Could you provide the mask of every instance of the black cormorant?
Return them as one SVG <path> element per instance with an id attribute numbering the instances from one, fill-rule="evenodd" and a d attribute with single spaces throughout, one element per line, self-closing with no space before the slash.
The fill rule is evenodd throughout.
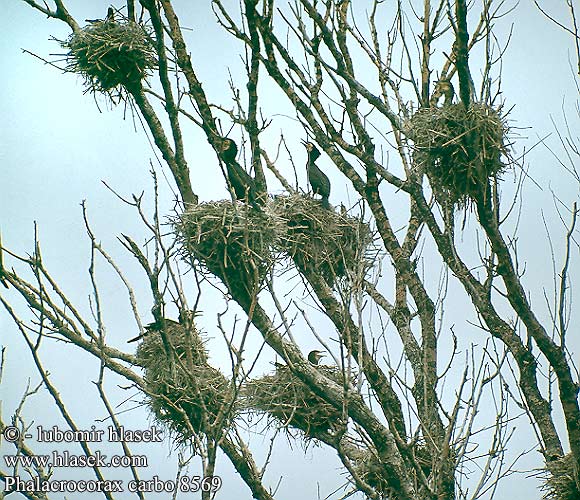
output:
<path id="1" fill-rule="evenodd" d="M 114 23 L 114 17 L 115 13 L 114 8 L 110 6 L 108 9 L 105 19 L 85 19 L 85 22 L 94 23 L 100 23 L 106 21 L 113 21 Z"/>
<path id="2" fill-rule="evenodd" d="M 308 157 L 306 167 L 308 180 L 314 194 L 319 194 L 321 197 L 321 203 L 324 208 L 330 208 L 329 198 L 331 187 L 329 179 L 326 175 L 314 162 L 319 158 L 321 154 L 320 152 L 313 143 L 302 141 L 307 151 Z"/>
<path id="3" fill-rule="evenodd" d="M 226 166 L 228 178 L 234 192 L 236 199 L 241 201 L 248 202 L 254 206 L 257 206 L 257 198 L 256 185 L 254 180 L 241 166 L 236 160 L 238 149 L 236 144 L 231 138 L 224 138 L 221 145 L 221 157 Z"/>
<path id="4" fill-rule="evenodd" d="M 142 339 L 148 335 L 153 332 L 162 332 L 164 323 L 166 330 L 171 330 L 175 328 L 182 328 L 181 324 L 175 321 L 170 319 L 164 318 L 162 323 L 156 321 L 148 324 L 144 326 L 144 330 L 143 334 L 141 334 L 127 341 L 129 343 L 135 342 Z"/>
<path id="5" fill-rule="evenodd" d="M 320 359 L 325 356 L 325 352 L 317 350 L 313 350 L 311 351 L 310 351 L 307 357 L 308 361 L 313 365 L 318 366 Z"/>
<path id="6" fill-rule="evenodd" d="M 444 96 L 443 106 L 447 106 L 452 104 L 455 93 L 454 88 L 450 81 L 442 79 L 442 80 L 437 81 L 433 95 L 431 99 L 431 105 L 436 107 L 441 96 Z"/>
<path id="7" fill-rule="evenodd" d="M 141 334 L 127 341 L 129 343 L 135 342 L 142 339 L 153 332 L 160 332 L 165 328 L 166 333 L 170 336 L 175 332 L 177 332 L 185 327 L 190 328 L 194 326 L 193 322 L 194 318 L 200 315 L 202 311 L 180 311 L 178 321 L 166 318 L 164 318 L 160 321 L 155 321 L 144 326 L 144 332 Z"/>

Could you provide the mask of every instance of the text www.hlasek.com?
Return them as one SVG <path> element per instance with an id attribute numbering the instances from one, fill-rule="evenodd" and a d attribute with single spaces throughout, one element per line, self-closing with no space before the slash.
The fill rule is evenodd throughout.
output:
<path id="1" fill-rule="evenodd" d="M 5 455 L 3 458 L 7 467 L 15 467 L 19 465 L 23 467 L 75 467 L 147 467 L 148 463 L 147 457 L 143 455 L 120 456 L 116 455 L 112 456 L 110 460 L 107 460 L 107 455 L 102 455 L 99 450 L 93 455 L 75 455 L 71 454 L 67 451 L 60 453 L 54 450 L 51 455 L 35 455 L 31 456 L 23 455 Z"/>

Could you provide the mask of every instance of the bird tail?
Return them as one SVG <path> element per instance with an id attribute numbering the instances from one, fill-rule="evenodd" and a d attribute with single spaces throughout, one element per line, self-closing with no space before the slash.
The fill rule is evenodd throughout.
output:
<path id="1" fill-rule="evenodd" d="M 327 197 L 322 197 L 321 202 L 322 207 L 329 210 L 332 208 L 329 202 L 329 198 Z"/>

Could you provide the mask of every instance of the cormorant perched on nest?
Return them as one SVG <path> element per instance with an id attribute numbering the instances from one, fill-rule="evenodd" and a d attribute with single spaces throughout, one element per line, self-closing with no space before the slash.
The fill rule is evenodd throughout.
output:
<path id="1" fill-rule="evenodd" d="M 180 311 L 179 321 L 175 321 L 170 319 L 164 318 L 160 321 L 155 321 L 149 324 L 144 327 L 144 333 L 137 336 L 127 341 L 129 343 L 135 342 L 142 339 L 146 336 L 153 332 L 161 332 L 164 327 L 169 336 L 171 336 L 171 332 L 186 327 L 190 327 L 193 325 L 187 324 L 192 322 L 194 318 L 201 313 L 197 311 L 186 311 L 182 314 Z"/>
<path id="2" fill-rule="evenodd" d="M 311 350 L 308 355 L 307 358 L 310 364 L 318 367 L 320 359 L 327 355 L 323 351 L 315 350 Z M 287 368 L 287 365 L 276 361 L 272 363 L 276 369 L 283 369 Z"/>
<path id="3" fill-rule="evenodd" d="M 317 350 L 313 350 L 311 351 L 310 351 L 307 357 L 308 361 L 313 365 L 318 366 L 319 364 L 320 359 L 325 356 L 325 352 Z"/>
<path id="4" fill-rule="evenodd" d="M 441 96 L 444 96 L 443 106 L 451 105 L 455 94 L 454 88 L 450 81 L 442 79 L 437 82 L 435 86 L 435 90 L 433 94 L 430 102 L 432 106 L 436 106 Z"/>
<path id="5" fill-rule="evenodd" d="M 306 166 L 308 180 L 314 194 L 319 194 L 321 197 L 321 203 L 324 208 L 330 209 L 329 198 L 331 187 L 329 179 L 315 163 L 315 161 L 319 158 L 321 154 L 320 152 L 313 143 L 302 141 L 307 150 L 308 158 Z"/>
<path id="6" fill-rule="evenodd" d="M 127 341 L 127 343 L 135 342 L 142 339 L 146 336 L 153 332 L 161 332 L 164 326 L 159 322 L 156 321 L 151 323 L 144 326 L 144 333 L 137 336 Z M 170 330 L 178 328 L 182 328 L 181 324 L 173 320 L 164 318 L 163 322 L 167 330 Z"/>
<path id="7" fill-rule="evenodd" d="M 110 6 L 108 9 L 107 14 L 105 19 L 85 19 L 85 22 L 94 23 L 96 23 L 106 21 L 110 21 L 114 22 L 115 21 L 114 17 L 115 13 L 113 7 Z"/>
<path id="8" fill-rule="evenodd" d="M 236 199 L 244 202 L 248 202 L 254 207 L 258 208 L 257 193 L 256 185 L 254 180 L 241 166 L 236 160 L 238 149 L 236 144 L 231 138 L 224 138 L 221 145 L 221 156 L 226 166 L 228 178 L 234 192 Z"/>

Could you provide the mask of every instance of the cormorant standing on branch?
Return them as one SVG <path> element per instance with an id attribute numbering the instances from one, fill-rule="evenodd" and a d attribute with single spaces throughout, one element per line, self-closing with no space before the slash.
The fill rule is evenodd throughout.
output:
<path id="1" fill-rule="evenodd" d="M 244 202 L 248 202 L 258 209 L 256 186 L 254 179 L 246 172 L 236 160 L 238 149 L 236 144 L 231 138 L 224 138 L 221 145 L 221 156 L 226 166 L 228 179 L 233 189 L 236 199 Z"/>
<path id="2" fill-rule="evenodd" d="M 325 352 L 317 350 L 313 350 L 311 351 L 310 351 L 307 357 L 308 361 L 314 366 L 318 366 L 319 364 L 320 359 L 325 356 Z"/>
<path id="3" fill-rule="evenodd" d="M 302 141 L 302 142 L 306 148 L 308 156 L 306 167 L 308 180 L 314 194 L 319 194 L 321 197 L 321 203 L 324 208 L 330 209 L 329 198 L 331 187 L 329 179 L 315 163 L 315 161 L 319 158 L 321 154 L 320 152 L 313 143 Z"/>

